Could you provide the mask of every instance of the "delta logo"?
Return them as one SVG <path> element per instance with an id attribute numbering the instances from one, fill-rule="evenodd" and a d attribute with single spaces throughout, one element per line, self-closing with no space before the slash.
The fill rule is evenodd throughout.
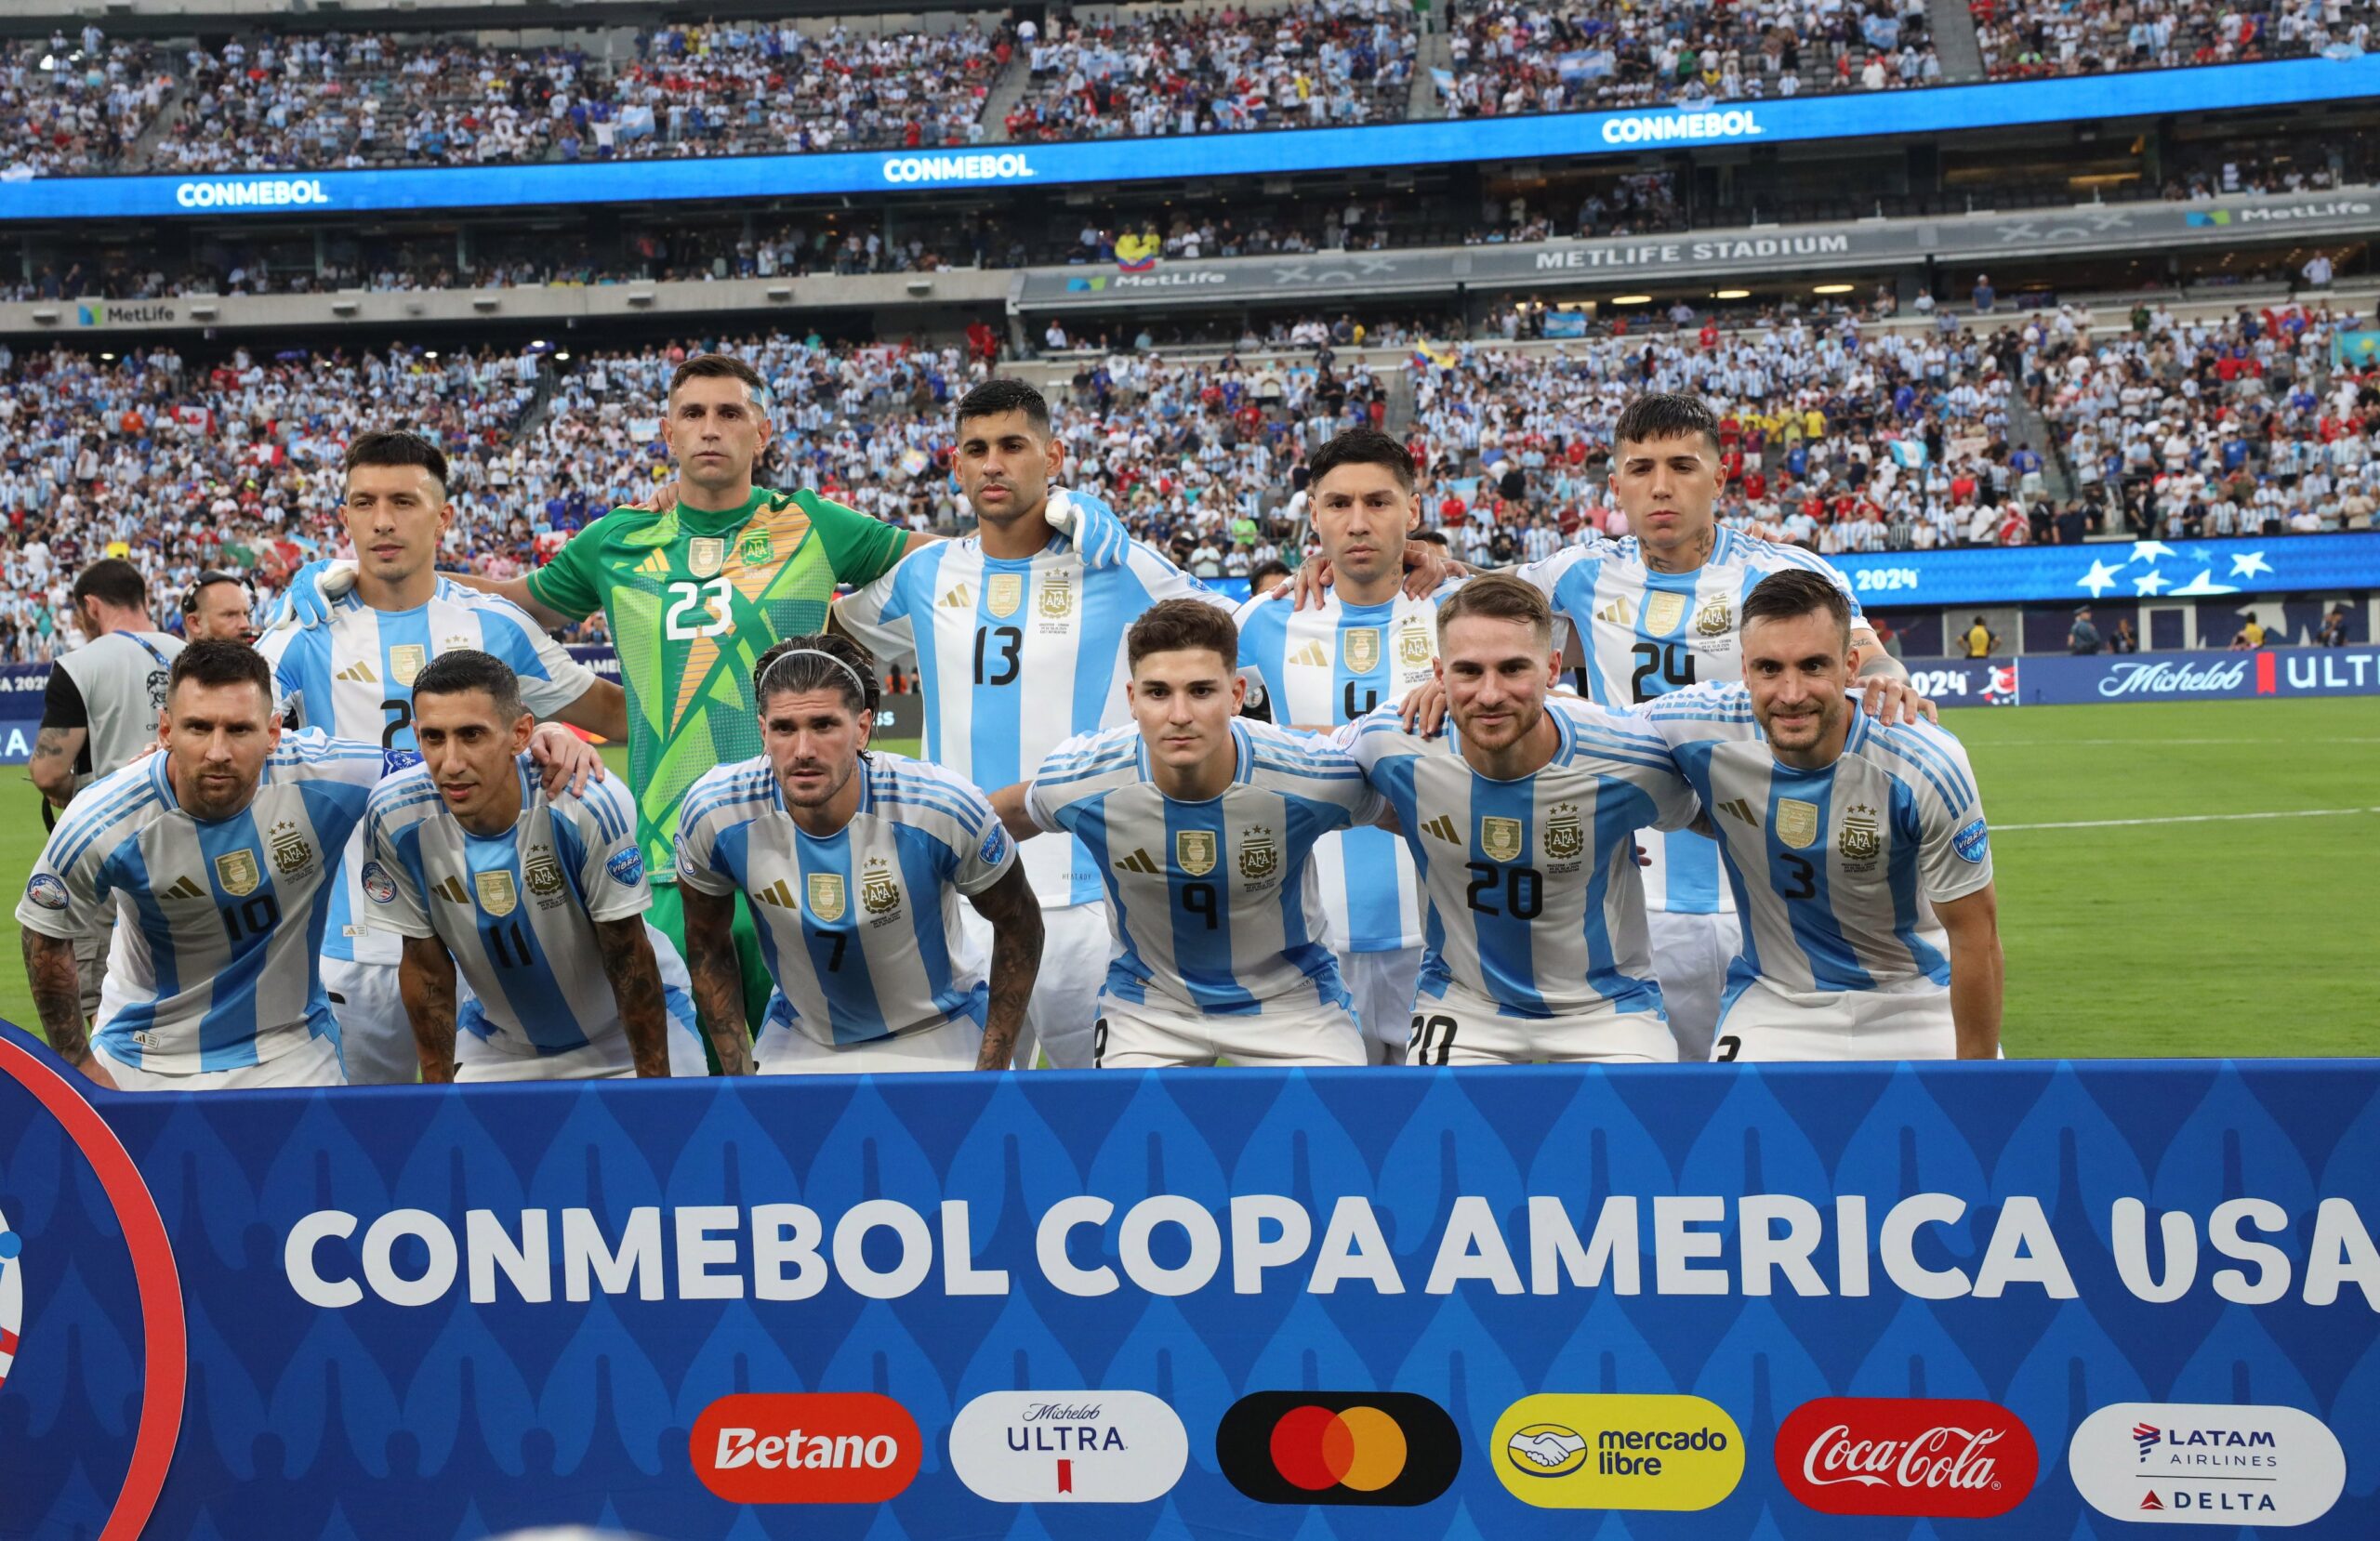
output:
<path id="1" fill-rule="evenodd" d="M 966 1403 L 954 1420 L 949 1438 L 951 1467 L 963 1484 L 978 1496 L 998 1503 L 1144 1503 L 1161 1498 L 1176 1485 L 1188 1462 L 1186 1429 L 1171 1407 L 1156 1396 L 1137 1391 L 1078 1390 L 989 1392 Z"/>
<path id="2" fill-rule="evenodd" d="M 1446 1493 L 1460 1469 L 1462 1445 L 1452 1419 L 1438 1404 L 1419 1394 L 1376 1390 L 1353 1392 L 1256 1392 L 1241 1399 L 1226 1412 L 1216 1431 L 1216 1455 L 1224 1475 L 1244 1496 L 1270 1505 L 1407 1506 L 1427 1504 Z"/>
<path id="3" fill-rule="evenodd" d="M 2028 1497 L 2039 1474 L 2039 1450 L 2028 1427 L 2009 1410 L 1991 1402 L 1945 1399 L 1826 1398 L 1805 1403 L 1784 1419 L 1775 1439 L 1774 1458 L 1779 1477 L 1801 1504 L 1818 1512 L 1838 1515 L 1986 1519 L 2008 1512 Z"/>
<path id="4" fill-rule="evenodd" d="M 2284 1528 L 2308 1524 L 2328 1513 L 2343 1492 L 2347 1465 L 2337 1436 L 2315 1416 L 2292 1406 L 2244 1404 L 2121 1403 L 2097 1409 L 2078 1425 L 2069 1445 L 2068 1466 L 2076 1488 L 2090 1506 L 2109 1518 L 2137 1522 Z"/>
<path id="5" fill-rule="evenodd" d="M 907 1489 L 919 1469 L 923 1442 L 915 1420 L 897 1401 L 875 1393 L 743 1393 L 718 1399 L 702 1412 L 690 1437 L 690 1452 L 696 1477 L 714 1495 L 737 1504 L 879 1503 Z"/>
<path id="6" fill-rule="evenodd" d="M 1489 1445 L 1497 1476 L 1510 1494 L 1535 1508 L 1691 1511 L 1710 1508 L 1726 1498 L 1739 1483 L 1744 1467 L 1743 1436 L 1728 1414 L 1707 1399 L 1686 1395 L 1651 1395 L 1543 1393 L 1524 1398 L 1505 1410 L 1495 1425 Z"/>

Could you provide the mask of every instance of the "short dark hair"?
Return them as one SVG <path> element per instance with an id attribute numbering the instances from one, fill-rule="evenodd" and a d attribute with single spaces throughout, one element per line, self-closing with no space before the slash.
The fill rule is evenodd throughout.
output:
<path id="1" fill-rule="evenodd" d="M 1824 610 L 1848 645 L 1851 621 L 1849 601 L 1835 582 L 1821 573 L 1797 568 L 1775 572 L 1756 585 L 1742 605 L 1741 626 L 1748 626 L 1756 619 L 1793 619 Z"/>
<path id="2" fill-rule="evenodd" d="M 405 429 L 375 429 L 360 434 L 349 444 L 341 468 L 348 473 L 361 467 L 417 467 L 427 469 L 443 490 L 448 481 L 448 459 L 437 445 L 422 436 Z"/>
<path id="3" fill-rule="evenodd" d="M 1648 441 L 1699 434 L 1704 438 L 1714 456 L 1721 451 L 1718 422 L 1707 405 L 1698 397 L 1678 392 L 1655 392 L 1638 396 L 1624 408 L 1614 428 L 1614 444 Z"/>
<path id="4" fill-rule="evenodd" d="M 1402 490 L 1410 496 L 1415 487 L 1416 472 L 1412 455 L 1405 445 L 1388 434 L 1366 426 L 1343 430 L 1313 453 L 1309 459 L 1309 487 L 1317 487 L 1330 471 L 1346 465 L 1374 465 L 1389 469 Z"/>
<path id="5" fill-rule="evenodd" d="M 109 558 L 94 562 L 78 576 L 71 590 L 71 599 L 78 603 L 87 598 L 118 609 L 146 609 L 147 592 L 144 577 L 134 564 L 123 559 Z"/>
<path id="6" fill-rule="evenodd" d="M 175 657 L 168 675 L 167 696 L 169 704 L 179 685 L 187 680 L 205 687 L 253 683 L 263 695 L 269 709 L 275 702 L 271 668 L 260 652 L 245 642 L 224 639 L 205 639 L 188 644 Z"/>
<path id="7" fill-rule="evenodd" d="M 1467 579 L 1437 603 L 1436 626 L 1441 637 L 1454 621 L 1472 616 L 1521 623 L 1529 626 L 1536 636 L 1550 643 L 1554 614 L 1545 595 L 1535 586 L 1509 573 L 1490 573 Z"/>
<path id="8" fill-rule="evenodd" d="M 717 353 L 705 353 L 689 357 L 674 370 L 668 388 L 668 395 L 673 397 L 685 382 L 700 378 L 730 378 L 741 381 L 756 402 L 765 400 L 768 393 L 765 380 L 751 364 L 731 355 Z"/>
<path id="9" fill-rule="evenodd" d="M 443 695 L 483 691 L 489 694 L 500 720 L 510 724 L 524 711 L 516 672 L 502 660 L 483 651 L 464 649 L 441 652 L 417 673 L 411 689 L 416 701 L 424 694 Z"/>
<path id="10" fill-rule="evenodd" d="M 252 609 L 254 602 L 254 591 L 249 580 L 244 573 L 217 569 L 210 569 L 202 572 L 187 589 L 180 602 L 179 610 L 185 616 L 196 612 L 199 602 L 199 596 L 205 587 L 220 583 L 238 585 L 247 592 Z"/>
<path id="11" fill-rule="evenodd" d="M 882 691 L 873 655 L 858 642 L 841 634 L 818 634 L 785 639 L 766 651 L 756 663 L 753 678 L 755 709 L 765 712 L 765 701 L 770 695 L 833 689 L 840 692 L 853 713 L 872 717 Z"/>
<path id="12" fill-rule="evenodd" d="M 1038 390 L 1018 378 L 994 378 L 979 384 L 964 394 L 956 410 L 955 422 L 961 427 L 970 419 L 1021 411 L 1037 432 L 1047 434 L 1051 427 L 1048 402 Z"/>
<path id="13" fill-rule="evenodd" d="M 1143 613 L 1127 633 L 1128 667 L 1134 670 L 1144 657 L 1157 652 L 1198 650 L 1215 651 L 1229 669 L 1236 669 L 1238 657 L 1238 633 L 1231 612 L 1195 599 L 1176 599 L 1160 601 Z"/>
<path id="14" fill-rule="evenodd" d="M 1266 559 L 1251 568 L 1250 577 L 1251 596 L 1261 597 L 1271 586 L 1267 582 L 1268 577 L 1276 581 L 1289 576 L 1293 569 L 1278 559 Z"/>

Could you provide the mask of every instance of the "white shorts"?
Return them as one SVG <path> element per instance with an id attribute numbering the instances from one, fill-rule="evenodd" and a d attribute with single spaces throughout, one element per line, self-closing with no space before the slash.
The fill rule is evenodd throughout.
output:
<path id="1" fill-rule="evenodd" d="M 1204 1015 L 1165 1004 L 1127 1002 L 1104 994 L 1098 998 L 1093 1068 L 1130 1069 L 1211 1065 L 1220 1058 L 1242 1066 L 1362 1066 L 1370 1063 L 1362 1032 L 1354 1015 L 1342 1007 L 1318 1003 L 1274 1006 L 1255 1016 Z"/>
<path id="2" fill-rule="evenodd" d="M 1956 1058 L 1956 1037 L 1947 988 L 1924 980 L 1871 991 L 1810 993 L 1790 992 L 1755 979 L 1726 1008 L 1713 1048 L 1714 1060 L 1750 1062 L 1937 1060 Z"/>
<path id="3" fill-rule="evenodd" d="M 469 1033 L 457 1034 L 456 1081 L 465 1083 L 598 1079 L 633 1079 L 636 1075 L 632 1048 L 624 1028 L 616 1028 L 577 1048 L 549 1056 L 496 1047 Z M 666 1036 L 671 1078 L 705 1078 L 708 1073 L 704 1040 L 698 1027 L 688 969 L 668 936 L 648 922 L 645 932 L 653 947 L 664 991 Z"/>
<path id="4" fill-rule="evenodd" d="M 328 1036 L 311 1037 L 298 1047 L 260 1063 L 220 1070 L 165 1074 L 124 1063 L 95 1044 L 91 1051 L 105 1066 L 120 1089 L 129 1092 L 187 1092 L 346 1085 L 337 1047 Z"/>
<path id="5" fill-rule="evenodd" d="M 1423 949 L 1415 947 L 1396 951 L 1340 954 L 1338 960 L 1344 985 L 1355 1003 L 1356 1015 L 1371 1052 L 1371 1064 L 1403 1064 Z"/>
<path id="6" fill-rule="evenodd" d="M 772 1023 L 764 1027 L 755 1045 L 756 1070 L 759 1074 L 869 1073 L 973 1070 L 981 1048 L 982 1031 L 972 1018 L 962 1016 L 941 1025 L 848 1046 L 829 1047 L 819 1043 L 797 1027 Z"/>
<path id="7" fill-rule="evenodd" d="M 1017 1068 L 1032 1068 L 1038 1049 L 1055 1069 L 1085 1069 L 1092 1066 L 1092 1029 L 1114 946 L 1104 901 L 1042 910 L 1044 942 L 1024 1031 L 1019 1033 L 1014 1061 Z M 964 903 L 959 907 L 969 942 L 988 968 L 993 942 L 991 924 Z"/>
<path id="8" fill-rule="evenodd" d="M 349 1085 L 413 1084 L 418 1080 L 420 1060 L 415 1036 L 402 999 L 399 965 L 324 957 L 321 961 L 322 981 L 339 1031 L 337 1051 L 345 1066 Z"/>
<path id="9" fill-rule="evenodd" d="M 1583 1012 L 1544 1019 L 1501 1015 L 1492 1003 L 1453 985 L 1443 997 L 1420 996 L 1414 1005 L 1406 1063 L 1427 1066 L 1535 1062 L 1675 1062 L 1676 1047 L 1660 1013 L 1653 1011 L 1622 1011 L 1607 1003 Z"/>
<path id="10" fill-rule="evenodd" d="M 1651 911 L 1646 915 L 1653 971 L 1661 988 L 1662 1003 L 1680 1061 L 1699 1063 L 1710 1060 L 1728 968 L 1741 948 L 1740 922 L 1735 914 L 1695 914 Z"/>

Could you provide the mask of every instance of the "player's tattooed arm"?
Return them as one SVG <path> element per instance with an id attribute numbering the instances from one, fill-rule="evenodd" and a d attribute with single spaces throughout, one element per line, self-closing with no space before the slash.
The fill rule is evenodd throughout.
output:
<path id="1" fill-rule="evenodd" d="M 992 924 L 994 935 L 985 1031 L 976 1067 L 979 1071 L 1009 1068 L 1038 971 L 1044 941 L 1044 929 L 1040 908 L 1020 861 L 1015 863 L 989 889 L 970 899 L 975 910 Z"/>
<path id="2" fill-rule="evenodd" d="M 988 799 L 1011 837 L 1020 841 L 1032 838 L 1044 832 L 1033 819 L 1026 805 L 1029 784 L 1020 783 L 990 792 Z"/>
<path id="3" fill-rule="evenodd" d="M 414 1033 L 423 1084 L 447 1084 L 455 1080 L 456 1035 L 456 980 L 454 960 L 440 938 L 404 937 L 399 976 L 401 997 Z"/>
<path id="4" fill-rule="evenodd" d="M 81 988 L 73 943 L 27 928 L 22 929 L 22 950 L 31 992 L 44 1035 L 53 1050 L 69 1064 L 99 1085 L 114 1090 L 116 1082 L 92 1052 L 82 1010 Z"/>
<path id="5" fill-rule="evenodd" d="M 630 1046 L 636 1074 L 641 1078 L 665 1078 L 670 1074 L 667 1038 L 668 1025 L 664 989 L 641 915 L 615 920 L 594 922 L 594 930 L 607 978 Z"/>
<path id="6" fill-rule="evenodd" d="M 733 933 L 734 897 L 709 895 L 681 882 L 680 886 L 683 911 L 687 962 L 699 1020 L 714 1049 L 723 1075 L 747 1075 L 755 1073 L 751 1038 L 746 1025 L 743 990 Z"/>
<path id="7" fill-rule="evenodd" d="M 35 786 L 55 808 L 66 808 L 74 794 L 74 764 L 87 739 L 86 728 L 44 727 L 39 729 L 28 763 L 28 775 Z"/>

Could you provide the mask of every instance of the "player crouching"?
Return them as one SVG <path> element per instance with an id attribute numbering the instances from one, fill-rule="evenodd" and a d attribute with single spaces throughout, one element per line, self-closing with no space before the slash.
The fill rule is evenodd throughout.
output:
<path id="1" fill-rule="evenodd" d="M 547 796 L 526 751 L 534 725 L 513 669 L 489 652 L 463 650 L 438 654 L 413 681 L 414 731 L 423 762 L 380 784 L 366 812 L 368 859 L 360 876 L 370 923 L 404 937 L 398 981 L 427 1082 L 549 1080 L 706 1074 L 685 968 L 668 941 L 642 918 L 653 903 L 638 844 L 634 802 L 620 781 L 589 782 L 581 793 Z M 469 992 L 457 1000 L 458 969 Z"/>

